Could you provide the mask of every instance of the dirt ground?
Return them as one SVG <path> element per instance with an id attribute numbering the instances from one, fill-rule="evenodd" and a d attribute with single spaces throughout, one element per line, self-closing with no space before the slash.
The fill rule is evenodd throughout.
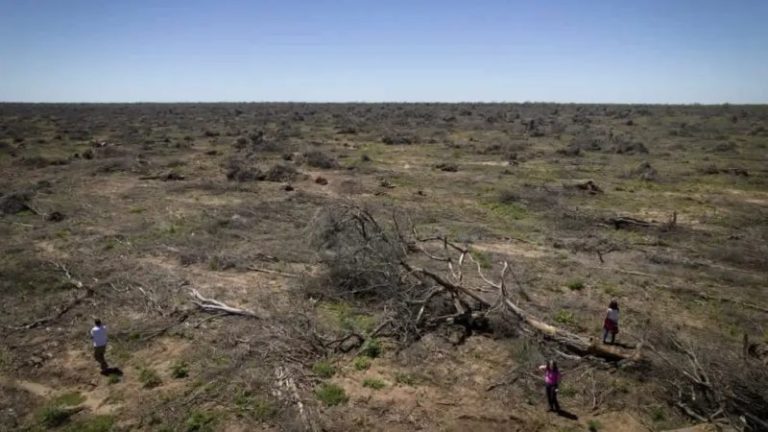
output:
<path id="1" fill-rule="evenodd" d="M 0 430 L 139 431 L 369 430 L 374 431 L 661 431 L 706 424 L 680 407 L 680 401 L 703 411 L 673 386 L 682 375 L 665 375 L 663 355 L 688 368 L 687 356 L 672 341 L 682 341 L 719 383 L 730 383 L 729 371 L 749 370 L 757 383 L 768 377 L 768 108 L 763 106 L 664 106 L 497 104 L 0 104 Z M 443 235 L 474 250 L 487 274 L 497 276 L 507 260 L 525 291 L 512 293 L 521 306 L 542 320 L 586 337 L 600 338 L 605 308 L 613 298 L 621 305 L 620 343 L 642 350 L 642 361 L 614 363 L 574 354 L 501 312 L 493 317 L 491 329 L 458 338 L 456 324 L 426 328 L 406 343 L 394 334 L 379 337 L 376 355 L 328 348 L 322 343 L 351 333 L 368 334 L 392 312 L 365 300 L 318 295 L 327 257 L 310 242 L 319 211 L 352 203 L 374 209 L 378 216 L 407 215 L 422 233 Z M 563 371 L 560 415 L 548 412 L 538 365 L 554 357 Z M 122 374 L 100 375 L 87 334 L 96 316 L 107 324 L 111 338 L 106 357 Z M 193 288 L 203 296 L 253 313 L 255 317 L 205 312 L 194 302 Z M 759 423 L 711 412 L 713 429 L 759 430 Z M 467 283 L 482 292 L 482 280 L 468 277 Z"/>

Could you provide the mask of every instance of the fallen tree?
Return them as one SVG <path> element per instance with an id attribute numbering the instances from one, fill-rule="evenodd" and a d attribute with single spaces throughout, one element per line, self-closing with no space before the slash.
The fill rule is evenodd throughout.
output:
<path id="1" fill-rule="evenodd" d="M 611 361 L 640 359 L 641 346 L 629 350 L 596 342 L 591 338 L 579 335 L 545 322 L 526 310 L 510 298 L 505 281 L 511 276 L 523 298 L 528 297 L 508 261 L 503 262 L 498 282 L 494 282 L 485 275 L 477 258 L 470 249 L 453 242 L 443 236 L 425 238 L 418 235 L 410 221 L 404 224 L 393 213 L 391 226 L 383 226 L 369 211 L 354 205 L 345 205 L 319 213 L 314 224 L 313 241 L 320 251 L 329 271 L 321 285 L 335 290 L 334 295 L 384 299 L 393 316 L 388 318 L 400 331 L 404 339 L 416 337 L 439 322 L 448 322 L 464 325 L 468 332 L 483 325 L 490 312 L 508 313 L 516 317 L 525 328 L 561 345 L 569 351 L 582 356 L 590 355 Z M 464 268 L 467 263 L 472 264 L 482 284 L 473 286 L 465 281 Z M 441 270 L 416 263 L 425 260 L 443 263 L 447 268 Z M 440 245 L 441 250 L 431 251 L 430 245 Z"/>

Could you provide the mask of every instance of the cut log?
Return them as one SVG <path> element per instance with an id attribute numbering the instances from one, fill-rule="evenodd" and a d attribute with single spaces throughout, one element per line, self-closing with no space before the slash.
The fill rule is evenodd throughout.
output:
<path id="1" fill-rule="evenodd" d="M 565 330 L 551 325 L 534 317 L 507 298 L 504 298 L 504 305 L 515 315 L 536 331 L 544 336 L 561 343 L 572 351 L 582 355 L 593 355 L 597 357 L 612 361 L 627 360 L 639 360 L 641 351 L 639 347 L 632 351 L 628 352 L 625 350 L 614 346 L 602 344 L 599 341 L 569 332 Z"/>

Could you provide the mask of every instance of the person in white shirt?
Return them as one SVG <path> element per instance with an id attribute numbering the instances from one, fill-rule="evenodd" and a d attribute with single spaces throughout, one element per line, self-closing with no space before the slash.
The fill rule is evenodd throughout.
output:
<path id="1" fill-rule="evenodd" d="M 619 309 L 618 302 L 614 300 L 610 302 L 604 322 L 603 343 L 608 343 L 607 339 L 610 333 L 611 338 L 610 342 L 612 345 L 615 341 L 615 337 L 619 330 Z"/>
<path id="2" fill-rule="evenodd" d="M 105 358 L 105 354 L 107 345 L 107 329 L 98 318 L 94 323 L 95 325 L 90 331 L 91 338 L 93 343 L 94 353 L 94 358 L 100 365 L 102 373 L 107 372 L 109 368 Z"/>

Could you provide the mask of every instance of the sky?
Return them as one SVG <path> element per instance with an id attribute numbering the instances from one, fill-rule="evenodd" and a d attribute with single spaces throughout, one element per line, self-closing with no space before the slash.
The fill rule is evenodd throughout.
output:
<path id="1" fill-rule="evenodd" d="M 507 0 L 349 0 L 217 1 L 173 0 L 162 1 L 0 0 L 0 101 L 49 102 L 320 101 L 332 102 L 427 101 L 638 103 L 768 103 L 768 0 L 731 0 Z"/>

